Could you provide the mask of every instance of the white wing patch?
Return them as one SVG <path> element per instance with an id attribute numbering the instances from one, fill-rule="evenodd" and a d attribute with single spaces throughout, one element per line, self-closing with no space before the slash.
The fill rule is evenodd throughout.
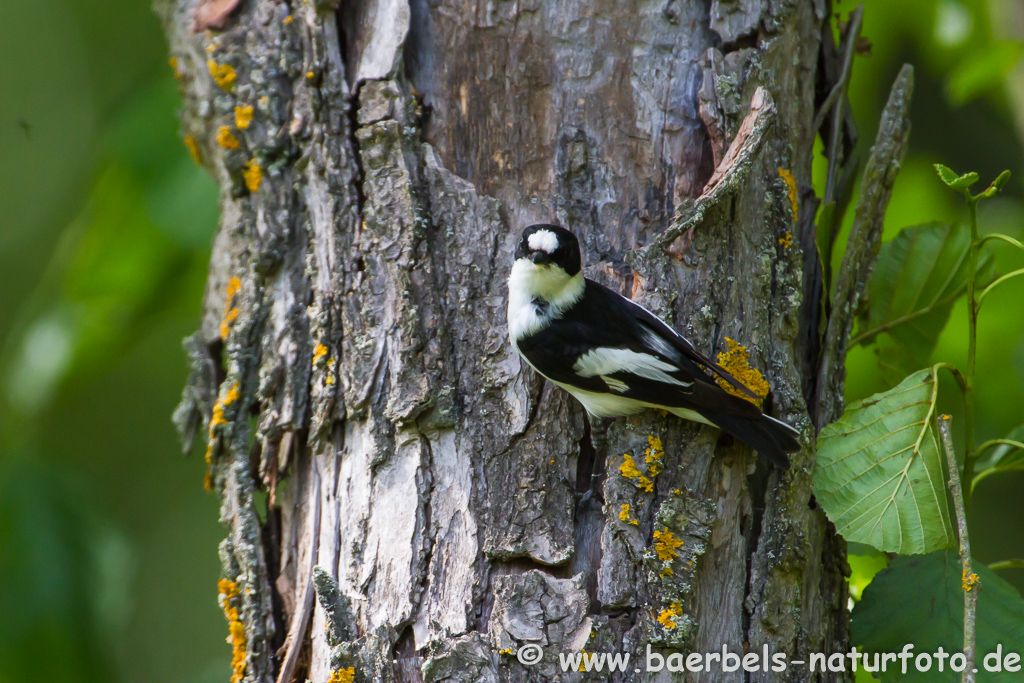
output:
<path id="1" fill-rule="evenodd" d="M 528 237 L 528 244 L 531 249 L 539 251 L 543 251 L 549 254 L 554 253 L 558 248 L 558 237 L 551 231 L 542 229 L 535 232 Z"/>
<path id="2" fill-rule="evenodd" d="M 605 376 L 620 372 L 628 373 L 656 381 L 687 387 L 693 383 L 679 380 L 667 374 L 678 368 L 651 355 L 626 349 L 601 347 L 594 349 L 579 357 L 573 368 L 574 372 L 582 377 Z"/>
<path id="3" fill-rule="evenodd" d="M 679 361 L 681 353 L 658 334 L 646 327 L 646 324 L 644 327 L 644 340 L 649 347 L 665 357 Z"/>
<path id="4" fill-rule="evenodd" d="M 611 390 L 621 393 L 627 392 L 629 388 L 626 383 L 618 379 L 603 375 L 600 377 Z"/>

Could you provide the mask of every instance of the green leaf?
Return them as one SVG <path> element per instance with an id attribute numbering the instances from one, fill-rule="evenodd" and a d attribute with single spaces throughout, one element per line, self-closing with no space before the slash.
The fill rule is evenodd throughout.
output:
<path id="1" fill-rule="evenodd" d="M 963 650 L 963 613 L 962 566 L 956 551 L 948 550 L 922 556 L 897 558 L 870 583 L 852 612 L 851 642 L 871 653 L 899 652 L 908 643 L 913 643 L 915 657 L 923 652 L 935 653 L 940 646 L 948 653 Z M 980 577 L 982 589 L 978 595 L 976 629 L 978 683 L 1020 683 L 1022 672 L 989 672 L 984 665 L 986 656 L 1001 645 L 1004 658 L 1009 653 L 1024 653 L 1024 601 L 1013 587 L 975 559 L 972 569 Z M 935 660 L 929 672 L 917 672 L 911 659 L 906 675 L 902 673 L 899 660 L 888 664 L 887 671 L 879 673 L 881 680 L 905 683 L 959 683 L 962 674 L 951 672 L 947 658 L 943 672 L 939 672 Z"/>
<path id="2" fill-rule="evenodd" d="M 951 186 L 958 178 L 957 174 L 948 167 L 937 162 L 934 166 L 940 178 L 946 185 Z"/>
<path id="3" fill-rule="evenodd" d="M 846 540 L 867 544 L 881 551 L 905 554 L 925 553 L 947 547 L 955 541 L 950 521 L 945 483 L 945 470 L 934 422 L 934 414 L 937 385 L 933 369 L 915 372 L 893 389 L 851 404 L 837 422 L 824 428 L 818 439 L 817 466 L 814 477 L 814 491 L 817 501 Z"/>
<path id="4" fill-rule="evenodd" d="M 871 343 L 883 331 L 892 339 L 884 340 L 883 347 L 892 343 L 898 349 L 882 351 L 881 365 L 893 365 L 892 370 L 900 377 L 928 363 L 939 335 L 947 323 L 953 304 L 966 290 L 970 264 L 970 233 L 966 226 L 941 223 L 929 223 L 904 229 L 891 241 L 883 245 L 868 284 L 869 310 L 866 321 L 862 321 L 852 343 Z M 980 286 L 992 280 L 994 274 L 994 260 L 990 251 L 984 248 L 980 254 L 978 268 Z"/>
<path id="5" fill-rule="evenodd" d="M 976 172 L 970 172 L 960 176 L 946 166 L 938 163 L 934 165 L 942 181 L 948 186 L 957 190 L 965 190 L 978 181 L 979 177 Z"/>

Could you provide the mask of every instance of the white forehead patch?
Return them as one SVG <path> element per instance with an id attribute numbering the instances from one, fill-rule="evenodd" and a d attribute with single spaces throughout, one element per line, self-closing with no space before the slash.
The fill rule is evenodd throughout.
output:
<path id="1" fill-rule="evenodd" d="M 552 255 L 558 248 L 559 244 L 557 235 L 551 231 L 542 229 L 535 232 L 528 237 L 528 244 L 531 249 L 545 252 Z"/>

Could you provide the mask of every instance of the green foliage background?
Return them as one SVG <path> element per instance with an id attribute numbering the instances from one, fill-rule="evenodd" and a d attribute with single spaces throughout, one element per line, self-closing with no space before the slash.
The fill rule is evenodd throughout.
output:
<path id="1" fill-rule="evenodd" d="M 230 675 L 225 623 L 216 604 L 217 544 L 222 536 L 215 499 L 202 491 L 202 459 L 182 459 L 168 419 L 187 372 L 179 340 L 196 327 L 209 249 L 217 218 L 217 186 L 189 158 L 178 135 L 174 110 L 179 102 L 160 28 L 147 0 L 4 0 L 0 7 L 0 683 L 44 680 L 165 683 L 223 681 Z M 977 170 L 985 184 L 1006 167 L 1015 173 L 1004 194 L 981 205 L 981 228 L 1024 239 L 1024 62 L 1024 7 L 1016 0 L 867 0 L 864 32 L 873 44 L 871 55 L 857 59 L 850 92 L 865 158 L 889 87 L 903 61 L 917 66 L 911 151 L 898 181 L 886 221 L 886 240 L 907 224 L 964 218 L 962 203 L 939 182 L 930 164 L 939 161 L 960 171 Z M 979 333 L 978 441 L 1003 436 L 1024 420 L 1024 280 L 1016 280 L 987 299 Z M 1024 555 L 1024 473 L 988 478 L 976 492 L 971 519 L 974 555 L 985 562 Z M 848 360 L 847 396 L 851 401 L 892 386 L 870 347 L 853 349 Z M 959 303 L 932 356 L 962 366 L 967 343 L 964 302 Z M 876 557 L 852 558 L 854 596 L 886 562 Z M 994 250 L 1000 273 L 1024 265 L 1011 250 Z M 956 419 L 960 406 L 953 390 L 939 404 Z M 1024 589 L 1024 571 L 1010 569 L 1001 575 Z"/>

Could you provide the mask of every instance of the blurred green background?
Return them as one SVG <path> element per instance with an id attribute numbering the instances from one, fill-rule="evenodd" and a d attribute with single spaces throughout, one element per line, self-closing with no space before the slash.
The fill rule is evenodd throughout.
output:
<path id="1" fill-rule="evenodd" d="M 178 136 L 175 109 L 179 103 L 158 21 L 145 0 L 2 0 L 0 9 L 0 683 L 83 681 L 177 683 L 228 680 L 230 656 L 223 617 L 216 604 L 217 544 L 223 536 L 215 499 L 202 490 L 202 458 L 182 459 L 169 419 L 187 372 L 179 340 L 196 328 L 210 242 L 217 223 L 217 188 L 192 162 Z M 868 0 L 864 29 L 873 53 L 857 60 L 850 92 L 865 157 L 890 85 L 903 61 L 917 66 L 911 152 L 899 178 L 886 221 L 886 239 L 911 223 L 964 217 L 961 203 L 936 177 L 930 165 L 939 160 L 959 171 L 978 170 L 985 184 L 1005 167 L 1015 174 L 1006 192 L 981 206 L 982 229 L 1024 238 L 1024 63 L 1024 4 L 1016 0 Z M 1024 280 L 990 296 L 982 313 L 979 355 L 979 440 L 1003 436 L 1024 419 Z M 977 491 L 971 516 L 975 555 L 985 562 L 1024 555 L 1024 474 L 989 478 Z M 848 398 L 857 399 L 886 387 L 872 348 L 854 350 L 849 357 Z M 965 308 L 960 305 L 934 354 L 962 365 L 966 352 Z M 853 558 L 855 595 L 885 561 Z M 1002 273 L 1024 264 L 1018 255 L 996 249 Z M 957 415 L 957 399 L 950 391 L 943 409 Z M 1024 589 L 1024 571 L 1003 574 Z"/>

